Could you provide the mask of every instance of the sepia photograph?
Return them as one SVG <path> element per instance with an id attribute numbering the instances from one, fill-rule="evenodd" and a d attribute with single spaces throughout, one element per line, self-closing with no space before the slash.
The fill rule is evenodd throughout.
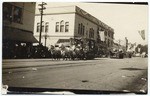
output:
<path id="1" fill-rule="evenodd" d="M 147 2 L 75 2 L 44 2 L 2 2 L 2 68 L 2 84 L 2 94 L 14 94 L 47 95 L 78 95 L 83 94 L 94 95 L 92 94 L 103 95 L 121 94 L 128 95 L 130 94 L 135 95 L 139 94 L 144 95 L 148 95 L 148 23 L 149 7 Z"/>

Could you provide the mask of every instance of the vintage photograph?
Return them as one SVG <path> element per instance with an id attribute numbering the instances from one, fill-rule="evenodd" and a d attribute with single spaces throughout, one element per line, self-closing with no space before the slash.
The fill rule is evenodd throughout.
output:
<path id="1" fill-rule="evenodd" d="M 39 94 L 45 95 L 49 94 L 53 95 L 55 94 L 60 95 L 91 94 L 148 94 L 148 18 L 148 2 L 3 2 L 2 5 L 2 85 L 2 94 Z"/>

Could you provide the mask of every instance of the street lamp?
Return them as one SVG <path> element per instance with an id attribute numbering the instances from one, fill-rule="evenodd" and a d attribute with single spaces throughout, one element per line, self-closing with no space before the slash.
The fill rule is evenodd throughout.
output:
<path id="1" fill-rule="evenodd" d="M 41 38 L 42 28 L 42 24 L 43 20 L 42 22 L 43 16 L 43 10 L 47 9 L 43 6 L 48 4 L 44 2 L 41 3 L 43 4 L 38 4 L 38 6 L 42 7 L 40 8 L 39 9 L 41 15 L 40 28 L 39 43 L 40 46 L 41 42 Z"/>

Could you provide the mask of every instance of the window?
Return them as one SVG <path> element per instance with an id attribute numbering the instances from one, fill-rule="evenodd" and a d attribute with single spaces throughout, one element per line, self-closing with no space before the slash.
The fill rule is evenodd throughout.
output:
<path id="1" fill-rule="evenodd" d="M 105 42 L 107 45 L 107 38 L 105 38 Z"/>
<path id="2" fill-rule="evenodd" d="M 111 38 L 113 38 L 113 33 L 111 33 Z"/>
<path id="3" fill-rule="evenodd" d="M 94 38 L 94 29 L 92 28 L 90 28 L 89 35 L 90 38 Z"/>
<path id="4" fill-rule="evenodd" d="M 92 38 L 94 38 L 94 28 L 92 31 Z"/>
<path id="5" fill-rule="evenodd" d="M 105 31 L 105 36 L 107 36 L 107 31 Z"/>
<path id="6" fill-rule="evenodd" d="M 3 3 L 3 20 L 7 20 L 11 21 L 12 19 L 12 5 L 8 3 Z"/>
<path id="7" fill-rule="evenodd" d="M 48 32 L 49 23 L 47 21 L 45 24 L 45 32 Z"/>
<path id="8" fill-rule="evenodd" d="M 78 34 L 80 34 L 80 24 L 78 24 Z"/>
<path id="9" fill-rule="evenodd" d="M 108 44 L 107 42 L 108 48 L 110 44 L 109 38 L 108 40 Z"/>
<path id="10" fill-rule="evenodd" d="M 83 24 L 81 22 L 81 26 L 80 33 L 78 34 L 82 35 L 83 28 Z"/>
<path id="11" fill-rule="evenodd" d="M 56 22 L 56 27 L 55 32 L 59 32 L 59 22 Z"/>
<path id="12" fill-rule="evenodd" d="M 83 35 L 84 35 L 85 27 L 82 23 L 80 24 L 78 24 L 78 34 Z"/>
<path id="13" fill-rule="evenodd" d="M 60 32 L 64 32 L 64 22 L 63 19 L 60 23 Z"/>
<path id="14" fill-rule="evenodd" d="M 83 30 L 82 35 L 84 35 L 85 27 L 86 26 L 83 26 Z"/>
<path id="15" fill-rule="evenodd" d="M 37 23 L 37 32 L 40 32 L 40 23 Z"/>
<path id="16" fill-rule="evenodd" d="M 108 32 L 108 36 L 110 37 L 110 32 Z"/>
<path id="17" fill-rule="evenodd" d="M 15 6 L 14 5 L 13 16 L 13 21 L 17 23 L 22 23 L 22 8 Z"/>
<path id="18" fill-rule="evenodd" d="M 44 32 L 44 22 L 42 22 L 42 32 Z"/>
<path id="19" fill-rule="evenodd" d="M 69 32 L 69 22 L 65 22 L 65 24 L 63 19 L 61 22 L 56 22 L 55 32 Z"/>
<path id="20" fill-rule="evenodd" d="M 22 23 L 23 13 L 23 8 L 18 7 L 13 5 L 9 3 L 3 3 L 3 20 L 9 20 L 10 22 L 14 21 L 12 22 L 18 23 Z"/>
<path id="21" fill-rule="evenodd" d="M 69 32 L 69 22 L 66 22 L 65 25 L 65 32 Z"/>

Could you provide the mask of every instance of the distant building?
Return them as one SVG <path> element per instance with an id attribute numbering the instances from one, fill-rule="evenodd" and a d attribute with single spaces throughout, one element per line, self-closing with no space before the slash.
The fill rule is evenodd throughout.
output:
<path id="1" fill-rule="evenodd" d="M 28 51 L 31 51 L 32 43 L 38 42 L 34 36 L 33 35 L 34 22 L 35 12 L 35 7 L 36 3 L 26 2 L 27 3 L 21 2 L 4 2 L 3 5 L 3 18 L 2 22 L 3 26 L 2 32 L 3 44 L 3 58 L 23 58 L 27 56 L 27 53 L 32 53 Z"/>
<path id="2" fill-rule="evenodd" d="M 121 49 L 122 51 L 126 52 L 126 42 L 123 40 L 119 40 L 121 39 L 117 40 L 114 40 L 114 43 L 112 48 L 117 50 Z"/>
<path id="3" fill-rule="evenodd" d="M 46 10 L 44 10 L 43 20 L 42 29 L 42 44 L 47 46 L 54 45 L 57 43 L 62 41 L 66 42 L 71 38 L 84 38 L 89 39 L 95 41 L 97 45 L 106 45 L 104 46 L 109 47 L 113 46 L 114 33 L 114 29 L 110 27 L 93 16 L 86 12 L 80 8 L 76 6 L 70 6 L 52 7 L 46 5 Z M 40 23 L 40 17 L 41 17 L 37 6 L 36 10 L 35 21 L 34 31 L 34 35 L 39 41 Z M 105 41 L 103 42 L 101 41 L 99 33 L 100 31 L 104 31 L 105 33 Z M 45 43 L 46 41 L 46 45 Z"/>

